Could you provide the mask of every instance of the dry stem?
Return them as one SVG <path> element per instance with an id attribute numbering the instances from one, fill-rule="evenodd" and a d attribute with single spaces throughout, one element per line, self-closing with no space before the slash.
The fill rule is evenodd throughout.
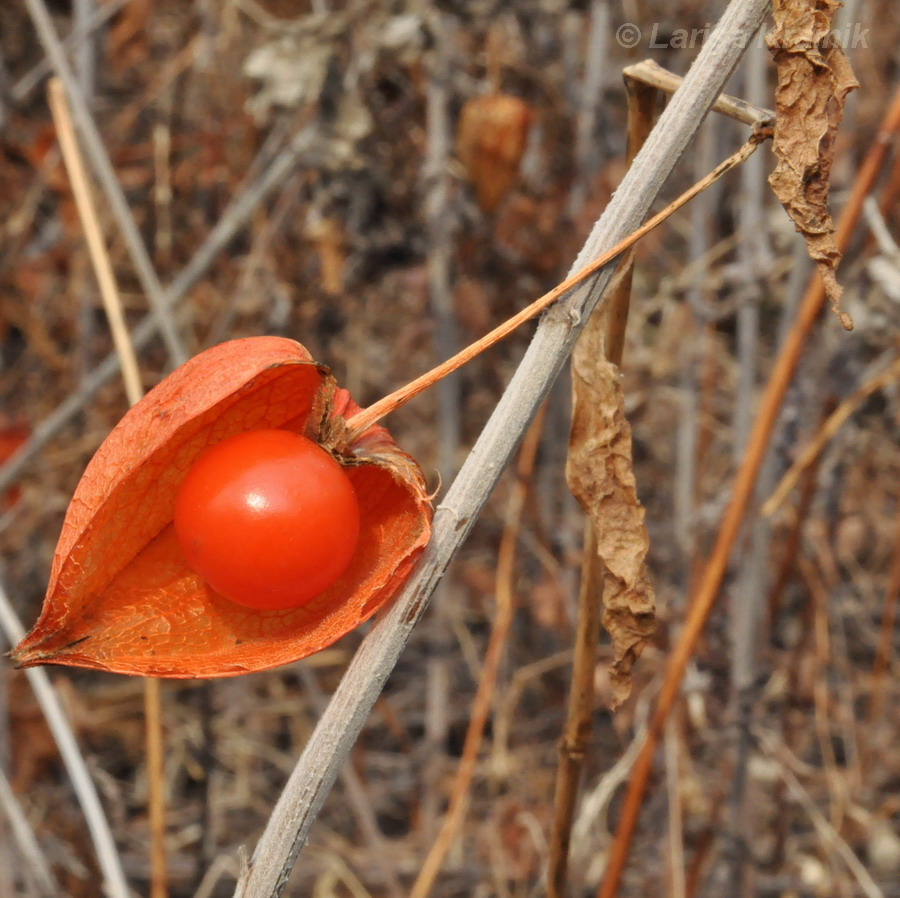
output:
<path id="1" fill-rule="evenodd" d="M 55 77 L 48 82 L 48 99 L 60 146 L 107 317 L 116 351 L 120 358 L 123 380 L 129 404 L 134 405 L 141 397 L 143 392 L 137 360 L 129 335 L 111 261 L 108 255 L 90 185 L 78 146 L 62 83 Z"/>
<path id="2" fill-rule="evenodd" d="M 554 816 L 551 830 L 547 877 L 548 898 L 561 898 L 565 891 L 571 833 L 584 759 L 590 737 L 590 724 L 594 701 L 594 678 L 601 617 L 604 567 L 598 555 L 598 546 L 593 524 L 589 518 L 585 524 L 572 676 L 566 722 L 559 748 L 559 761 L 554 798 Z M 621 368 L 630 301 L 633 260 L 630 251 L 622 260 L 609 289 L 606 343 L 607 358 Z M 635 75 L 625 78 L 628 97 L 628 165 L 648 138 L 652 127 L 657 91 Z"/>
<path id="3" fill-rule="evenodd" d="M 57 75 L 64 85 L 66 93 L 92 165 L 106 196 L 140 281 L 157 321 L 173 363 L 178 364 L 188 358 L 165 298 L 165 293 L 153 266 L 89 108 L 74 76 L 44 0 L 24 0 L 43 47 Z"/>
<path id="4" fill-rule="evenodd" d="M 554 814 L 551 831 L 547 876 L 547 896 L 551 898 L 564 895 L 572 828 L 584 759 L 590 735 L 590 722 L 594 704 L 594 682 L 599 632 L 602 611 L 603 565 L 598 555 L 593 523 L 587 519 L 584 534 L 584 550 L 580 579 L 572 677 L 565 728 L 559 744 L 559 761 L 553 802 Z"/>
<path id="5" fill-rule="evenodd" d="M 775 513 L 796 485 L 801 476 L 816 460 L 827 444 L 856 409 L 873 393 L 881 389 L 900 376 L 900 358 L 896 360 L 884 370 L 870 379 L 837 406 L 821 426 L 815 436 L 803 450 L 785 474 L 772 494 L 761 507 L 761 515 L 768 517 Z"/>
<path id="6" fill-rule="evenodd" d="M 680 85 L 684 79 L 660 66 L 652 60 L 645 60 L 623 69 L 623 75 L 627 84 L 635 82 L 671 95 Z M 757 106 L 740 98 L 726 94 L 721 94 L 711 109 L 757 129 L 774 122 L 774 112 L 766 108 Z"/>

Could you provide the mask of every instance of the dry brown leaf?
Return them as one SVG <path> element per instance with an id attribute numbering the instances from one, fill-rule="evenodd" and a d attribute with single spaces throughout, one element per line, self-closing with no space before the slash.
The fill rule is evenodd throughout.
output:
<path id="1" fill-rule="evenodd" d="M 631 450 L 631 430 L 624 413 L 624 398 L 617 367 L 606 358 L 604 343 L 605 317 L 596 314 L 591 317 L 574 350 L 572 358 L 573 394 L 573 415 L 566 474 L 569 487 L 594 524 L 598 553 L 605 567 L 602 598 L 604 605 L 603 624 L 612 639 L 614 655 L 610 677 L 614 708 L 624 701 L 631 692 L 631 669 L 655 629 L 655 598 L 645 562 L 650 543 L 644 522 L 644 511 L 637 497 Z"/>
<path id="2" fill-rule="evenodd" d="M 491 94 L 473 98 L 467 101 L 461 112 L 457 140 L 457 153 L 474 186 L 478 203 L 490 214 L 509 191 L 518 175 L 520 163 L 525 150 L 532 114 L 530 107 L 518 97 L 504 94 Z"/>
<path id="3" fill-rule="evenodd" d="M 775 0 L 773 6 L 774 28 L 766 38 L 777 68 L 776 114 L 773 147 L 778 163 L 769 178 L 769 183 L 807 243 L 808 252 L 817 265 L 834 312 L 846 330 L 853 329 L 852 318 L 840 308 L 841 289 L 834 274 L 841 257 L 833 238 L 834 227 L 828 207 L 829 180 L 836 132 L 842 116 L 847 93 L 859 86 L 845 53 L 831 33 L 833 15 L 841 5 L 837 0 Z"/>

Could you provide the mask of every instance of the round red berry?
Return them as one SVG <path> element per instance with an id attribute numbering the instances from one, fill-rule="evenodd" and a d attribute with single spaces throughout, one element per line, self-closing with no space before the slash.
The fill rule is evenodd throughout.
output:
<path id="1" fill-rule="evenodd" d="M 177 494 L 174 521 L 178 542 L 188 564 L 217 592 L 240 605 L 256 609 L 283 609 L 306 604 L 332 585 L 347 568 L 358 542 L 360 519 L 356 493 L 340 464 L 316 443 L 291 431 L 262 430 L 238 433 L 203 452 L 189 470 Z"/>

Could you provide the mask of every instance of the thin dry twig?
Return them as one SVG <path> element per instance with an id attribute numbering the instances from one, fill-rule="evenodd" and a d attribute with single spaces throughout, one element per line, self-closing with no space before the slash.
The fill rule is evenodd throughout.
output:
<path id="1" fill-rule="evenodd" d="M 597 537 L 592 520 L 589 516 L 585 524 L 571 683 L 566 721 L 559 747 L 559 764 L 554 794 L 554 808 L 547 873 L 548 898 L 564 895 L 572 826 L 583 764 L 590 736 L 590 725 L 594 701 L 594 679 L 602 606 L 604 567 L 598 553 Z M 633 259 L 630 251 L 623 258 L 608 290 L 608 312 L 606 324 L 606 352 L 610 361 L 621 367 L 630 298 Z M 630 164 L 652 129 L 656 91 L 636 79 L 627 79 L 628 101 L 628 160 Z"/>
<path id="2" fill-rule="evenodd" d="M 670 891 L 671 898 L 686 898 L 686 881 L 682 801 L 680 785 L 680 767 L 679 760 L 681 743 L 676 718 L 670 718 L 666 725 L 664 737 L 664 752 L 665 760 L 668 828 L 667 838 Z"/>
<path id="3" fill-rule="evenodd" d="M 610 864 L 597 898 L 614 898 L 627 856 L 648 780 L 654 753 L 664 724 L 677 696 L 685 670 L 717 596 L 735 540 L 753 491 L 758 473 L 785 394 L 805 345 L 806 337 L 820 313 L 825 297 L 823 281 L 817 275 L 811 281 L 792 329 L 779 354 L 764 393 L 741 466 L 710 557 L 691 603 L 682 632 L 669 658 L 665 679 L 643 748 L 639 757 L 625 797 Z M 840 250 L 846 247 L 859 216 L 863 201 L 871 188 L 887 154 L 890 136 L 900 128 L 900 90 L 898 90 L 884 119 L 877 138 L 866 157 L 838 223 L 834 239 Z"/>
<path id="4" fill-rule="evenodd" d="M 770 124 L 774 121 L 775 115 L 772 110 L 755 105 L 743 99 L 726 94 L 721 94 L 713 105 L 712 110 L 757 129 Z M 682 83 L 683 78 L 667 70 L 652 60 L 645 60 L 622 69 L 626 82 L 633 81 L 664 92 L 672 95 Z"/>
<path id="5" fill-rule="evenodd" d="M 865 866 L 846 841 L 824 817 L 809 794 L 791 770 L 790 765 L 796 766 L 799 762 L 784 744 L 779 745 L 770 734 L 759 728 L 754 728 L 754 734 L 769 755 L 777 760 L 779 773 L 790 792 L 803 808 L 813 825 L 827 852 L 836 854 L 844 863 L 867 898 L 884 898 L 884 892 L 875 882 Z"/>
<path id="6" fill-rule="evenodd" d="M 533 318 L 561 299 L 568 298 L 573 289 L 599 273 L 618 257 L 691 200 L 752 155 L 767 136 L 767 132 L 760 132 L 665 208 L 598 257 L 490 332 L 449 359 L 348 419 L 347 426 L 353 432 L 360 433 L 387 415 L 394 411 L 516 330 L 520 325 Z"/>
<path id="7" fill-rule="evenodd" d="M 104 880 L 103 887 L 110 898 L 130 898 L 130 894 L 110 827 L 84 759 L 78 746 L 74 733 L 46 671 L 42 668 L 32 668 L 25 672 L 55 740 L 84 814 L 86 824 L 96 851 L 98 863 Z M 10 603 L 4 588 L 0 584 L 0 629 L 11 646 L 16 645 L 25 635 L 25 631 Z"/>
<path id="8" fill-rule="evenodd" d="M 583 764 L 590 733 L 590 723 L 594 705 L 594 680 L 602 606 L 603 566 L 597 551 L 593 524 L 589 519 L 585 522 L 583 559 L 580 575 L 577 617 L 569 701 L 565 728 L 559 744 L 559 762 L 553 800 L 554 815 L 551 829 L 547 876 L 547 898 L 563 895 L 565 891 L 571 836 Z"/>
<path id="9" fill-rule="evenodd" d="M 350 664 L 329 705 L 318 724 L 275 807 L 246 872 L 237 885 L 236 894 L 242 898 L 270 898 L 281 893 L 298 854 L 338 772 L 436 586 L 470 530 L 484 503 L 555 379 L 577 337 L 581 323 L 592 312 L 613 272 L 605 270 L 545 316 L 514 376 L 435 516 L 433 535 L 409 581 L 387 609 L 382 612 Z M 767 12 L 768 0 L 732 0 L 719 24 L 702 47 L 693 66 L 587 240 L 573 267 L 576 272 L 632 231 L 643 218 Z"/>
<path id="10" fill-rule="evenodd" d="M 559 764 L 554 794 L 554 808 L 547 873 L 548 898 L 559 898 L 565 891 L 571 833 L 583 764 L 590 736 L 590 726 L 594 700 L 594 678 L 602 607 L 604 567 L 599 557 L 597 537 L 592 520 L 589 516 L 585 524 L 572 674 L 566 723 L 559 747 Z M 622 259 L 608 290 L 608 312 L 606 322 L 606 352 L 609 360 L 621 368 L 630 301 L 633 259 L 630 251 Z M 628 124 L 627 161 L 630 166 L 652 130 L 657 94 L 656 88 L 646 84 L 640 74 L 632 74 L 625 82 L 628 95 Z"/>
<path id="11" fill-rule="evenodd" d="M 7 816 L 14 841 L 27 865 L 27 874 L 31 879 L 43 898 L 56 898 L 60 893 L 59 886 L 52 875 L 33 829 L 16 796 L 9 781 L 4 772 L 0 769 L 0 806 Z"/>
<path id="12" fill-rule="evenodd" d="M 116 350 L 119 356 L 125 389 L 129 403 L 133 405 L 141 398 L 143 391 L 136 355 L 130 340 L 114 272 L 104 240 L 90 185 L 78 146 L 62 83 L 55 77 L 48 82 L 48 99 L 58 138 L 93 266 Z"/>
<path id="13" fill-rule="evenodd" d="M 894 380 L 900 377 L 900 357 L 884 370 L 871 378 L 859 387 L 855 392 L 840 403 L 828 417 L 782 478 L 770 497 L 766 500 L 761 509 L 761 515 L 768 517 L 772 515 L 778 510 L 803 474 L 814 463 L 825 447 L 851 415 L 875 392 L 885 387 Z"/>
<path id="14" fill-rule="evenodd" d="M 144 678 L 145 747 L 148 782 L 148 804 L 150 831 L 150 863 L 151 869 L 150 898 L 165 898 L 168 894 L 168 881 L 165 839 L 166 833 L 166 818 L 164 752 L 161 685 L 159 680 L 154 678 Z"/>

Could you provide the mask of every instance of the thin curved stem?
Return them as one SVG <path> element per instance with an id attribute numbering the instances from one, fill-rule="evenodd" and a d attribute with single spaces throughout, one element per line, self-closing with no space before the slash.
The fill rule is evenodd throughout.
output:
<path id="1" fill-rule="evenodd" d="M 754 153 L 762 140 L 769 136 L 768 132 L 760 131 L 706 176 L 696 183 L 666 207 L 598 257 L 484 336 L 444 362 L 358 413 L 347 421 L 351 432 L 359 433 L 397 409 L 513 332 L 522 324 L 534 318 L 615 260 L 628 249 L 727 173 L 742 163 Z"/>

